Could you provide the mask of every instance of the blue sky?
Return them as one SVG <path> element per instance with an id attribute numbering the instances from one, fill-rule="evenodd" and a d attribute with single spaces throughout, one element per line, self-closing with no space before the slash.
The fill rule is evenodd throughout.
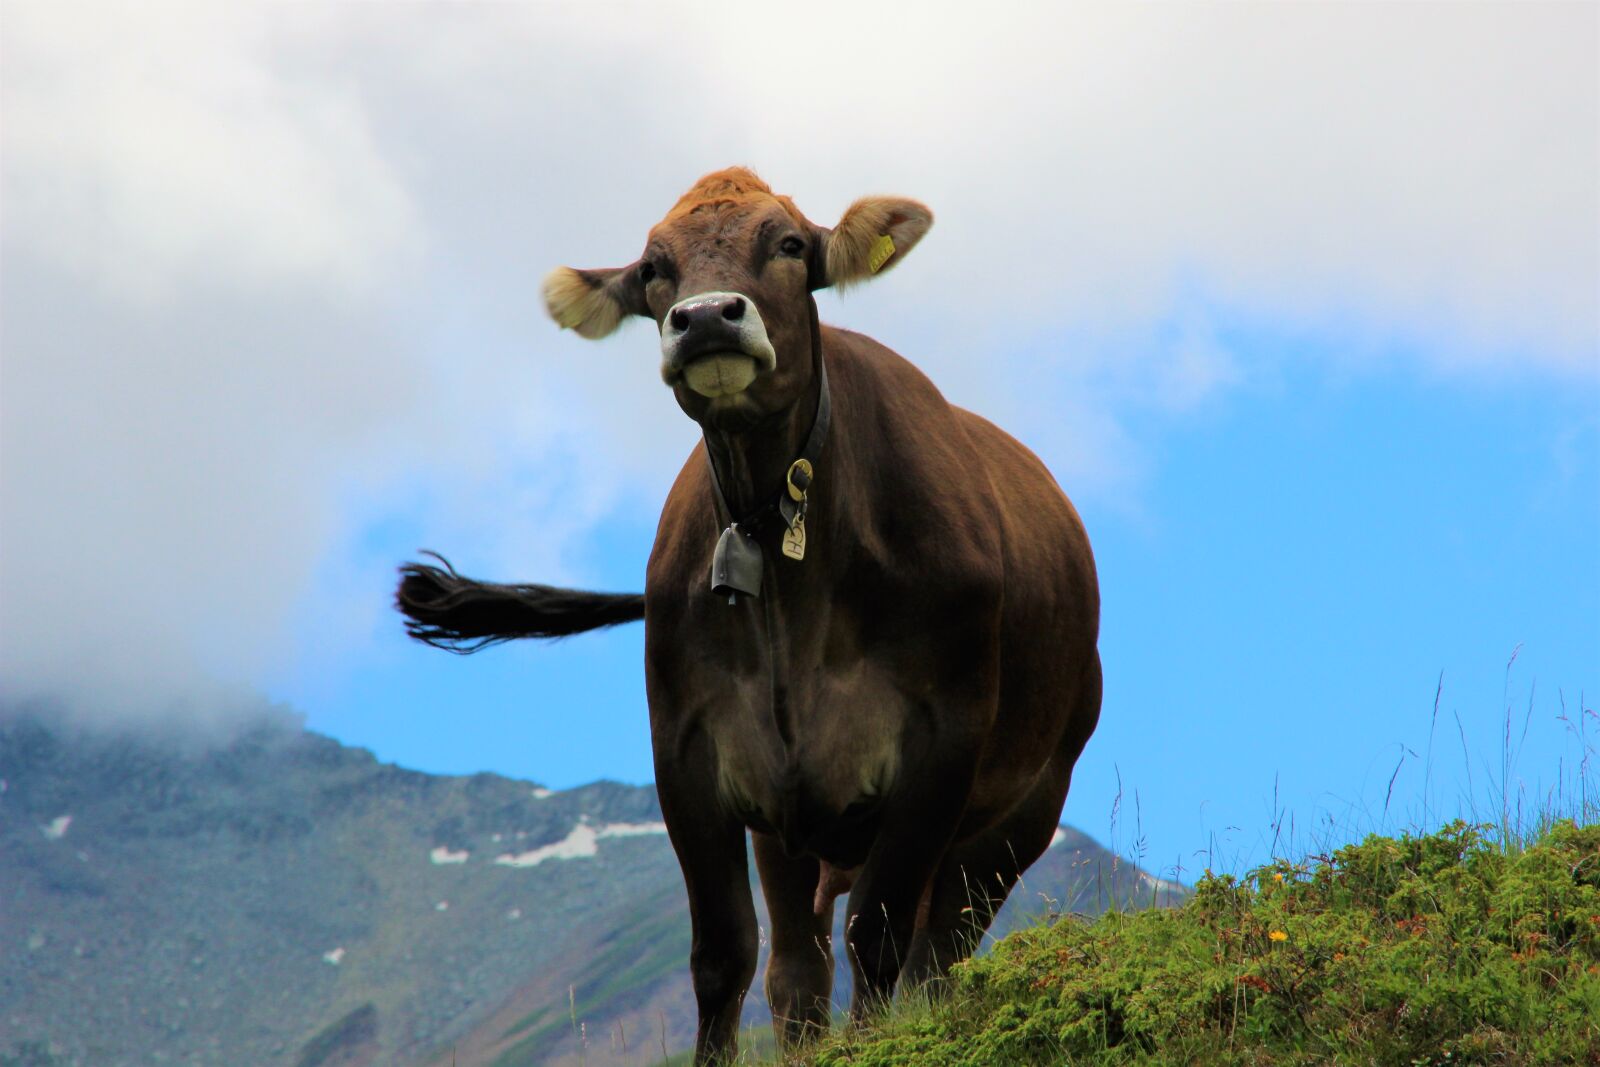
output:
<path id="1" fill-rule="evenodd" d="M 696 434 L 659 383 L 647 324 L 595 345 L 554 330 L 536 295 L 549 268 L 626 264 L 673 199 L 705 170 L 749 164 L 824 225 L 863 193 L 903 193 L 931 204 L 937 225 L 902 267 L 821 309 L 824 320 L 869 332 L 921 365 L 953 401 L 989 416 L 1039 452 L 1080 507 L 1098 555 L 1104 604 L 1105 713 L 1079 768 L 1065 818 L 1162 868 L 1263 859 L 1280 813 L 1293 813 L 1297 844 L 1494 805 L 1509 704 L 1520 744 L 1511 789 L 1537 798 L 1582 754 L 1564 727 L 1600 690 L 1600 14 L 1592 4 L 1022 5 L 977 22 L 931 5 L 914 24 L 884 6 L 814 4 L 806 20 L 716 5 L 238 5 L 107 10 L 89 24 L 58 5 L 23 1 L 5 8 L 0 251 L 0 680 L 12 700 L 47 699 L 99 728 L 230 731 L 272 699 L 337 738 L 426 771 L 515 773 L 555 786 L 650 778 L 639 627 L 458 659 L 407 643 L 389 604 L 396 564 L 429 546 L 476 576 L 638 589 L 661 500 Z"/>

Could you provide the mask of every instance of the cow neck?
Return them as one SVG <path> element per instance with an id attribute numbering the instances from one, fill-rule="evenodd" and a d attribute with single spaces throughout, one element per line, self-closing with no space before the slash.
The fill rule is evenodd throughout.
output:
<path id="1" fill-rule="evenodd" d="M 712 589 L 736 602 L 738 594 L 760 597 L 769 554 L 764 535 L 793 527 L 797 513 L 803 522 L 806 504 L 796 505 L 788 489 L 792 483 L 801 491 L 810 488 L 828 438 L 832 415 L 831 393 L 822 352 L 820 326 L 814 299 L 808 297 L 813 375 L 816 397 L 813 417 L 802 443 L 799 422 L 791 414 L 774 434 L 750 431 L 739 435 L 703 431 L 719 524 L 725 526 L 718 543 L 713 568 Z M 806 410 L 804 400 L 791 411 Z"/>

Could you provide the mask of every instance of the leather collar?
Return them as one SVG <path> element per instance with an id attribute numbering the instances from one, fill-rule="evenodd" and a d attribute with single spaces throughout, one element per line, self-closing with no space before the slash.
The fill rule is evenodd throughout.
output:
<path id="1" fill-rule="evenodd" d="M 810 302 L 813 358 L 819 385 L 817 405 L 812 425 L 799 456 L 790 464 L 784 485 L 774 497 L 748 514 L 729 523 L 720 536 L 713 562 L 711 587 L 714 594 L 727 596 L 732 604 L 740 593 L 758 598 L 765 554 L 758 537 L 773 529 L 791 530 L 804 521 L 806 492 L 814 480 L 817 466 L 827 441 L 831 420 L 831 392 L 821 347 L 820 328 L 814 298 Z M 707 455 L 719 521 L 731 514 L 708 446 Z"/>

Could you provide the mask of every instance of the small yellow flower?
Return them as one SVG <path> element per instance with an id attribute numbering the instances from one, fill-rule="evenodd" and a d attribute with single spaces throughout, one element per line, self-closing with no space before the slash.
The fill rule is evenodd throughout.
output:
<path id="1" fill-rule="evenodd" d="M 1281 930 L 1271 930 L 1268 935 L 1271 940 L 1275 942 L 1287 941 L 1288 937 L 1287 933 Z"/>
<path id="2" fill-rule="evenodd" d="M 1282 883 L 1284 880 L 1284 876 L 1282 872 L 1275 872 L 1274 877 L 1277 882 Z"/>

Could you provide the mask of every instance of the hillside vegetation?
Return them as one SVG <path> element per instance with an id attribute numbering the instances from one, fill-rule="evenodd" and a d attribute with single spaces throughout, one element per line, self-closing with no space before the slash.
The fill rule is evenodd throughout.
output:
<path id="1" fill-rule="evenodd" d="M 1297 864 L 1279 862 L 1239 877 L 1207 874 L 1182 907 L 1108 913 L 1092 921 L 1069 918 L 1019 931 L 955 971 L 945 994 L 930 1003 L 899 1007 L 877 1026 L 839 1032 L 812 1053 L 812 1067 L 912 1065 L 1101 1064 L 1600 1064 L 1600 827 L 1566 821 L 1514 846 L 1502 846 L 1460 821 L 1425 836 L 1376 837 Z"/>

